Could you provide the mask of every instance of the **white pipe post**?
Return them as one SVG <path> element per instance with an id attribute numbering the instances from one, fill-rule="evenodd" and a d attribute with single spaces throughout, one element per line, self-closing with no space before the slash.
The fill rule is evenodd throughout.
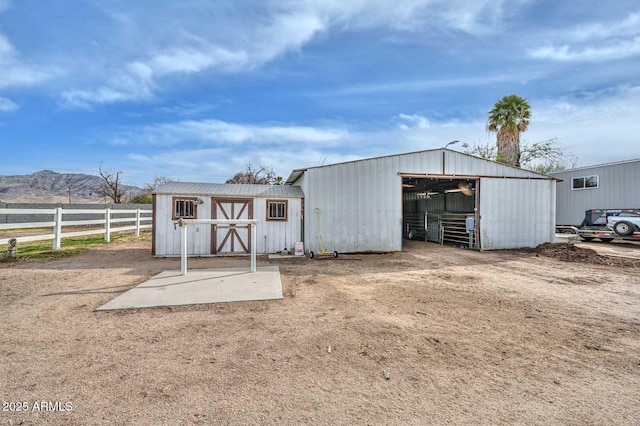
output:
<path id="1" fill-rule="evenodd" d="M 187 224 L 180 224 L 181 228 L 181 275 L 187 275 Z"/>
<path id="2" fill-rule="evenodd" d="M 257 238 L 256 226 L 255 222 L 250 224 L 251 232 L 251 272 L 254 273 L 256 272 L 256 250 L 257 242 L 256 238 Z"/>
<path id="3" fill-rule="evenodd" d="M 136 222 L 135 237 L 139 237 L 140 235 L 140 226 L 141 224 L 140 208 L 136 209 Z"/>
<path id="4" fill-rule="evenodd" d="M 59 250 L 61 246 L 62 232 L 62 208 L 55 208 L 55 224 L 54 231 L 53 250 Z"/>
<path id="5" fill-rule="evenodd" d="M 111 209 L 106 207 L 105 212 L 105 236 L 104 238 L 106 243 L 110 242 L 111 224 Z"/>

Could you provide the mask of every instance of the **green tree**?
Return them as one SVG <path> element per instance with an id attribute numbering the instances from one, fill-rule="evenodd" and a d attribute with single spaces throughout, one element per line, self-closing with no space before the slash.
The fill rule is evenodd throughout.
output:
<path id="1" fill-rule="evenodd" d="M 489 112 L 489 116 L 486 127 L 487 131 L 494 133 L 495 131 L 497 138 L 497 151 L 496 160 L 502 162 L 519 167 L 521 163 L 520 135 L 527 130 L 531 116 L 530 106 L 525 99 L 513 94 L 505 96 L 496 103 L 493 109 Z"/>
<path id="2" fill-rule="evenodd" d="M 129 204 L 152 204 L 153 200 L 151 195 L 147 193 L 140 193 L 130 198 L 127 202 Z"/>

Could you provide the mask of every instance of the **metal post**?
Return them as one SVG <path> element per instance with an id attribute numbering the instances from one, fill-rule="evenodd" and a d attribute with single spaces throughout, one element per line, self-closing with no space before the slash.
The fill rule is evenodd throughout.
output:
<path id="1" fill-rule="evenodd" d="M 59 250 L 61 246 L 62 222 L 62 208 L 55 208 L 55 224 L 54 231 L 53 250 Z"/>
<path id="2" fill-rule="evenodd" d="M 187 224 L 180 223 L 181 229 L 181 275 L 187 275 Z"/>
<path id="3" fill-rule="evenodd" d="M 253 273 L 257 272 L 256 271 L 256 254 L 257 248 L 256 250 L 257 242 L 256 238 L 257 233 L 256 230 L 256 226 L 255 222 L 250 224 L 251 232 L 251 267 L 250 271 Z"/>
<path id="4" fill-rule="evenodd" d="M 140 208 L 136 209 L 136 224 L 135 237 L 139 237 L 140 235 L 140 221 L 141 223 Z"/>
<path id="5" fill-rule="evenodd" d="M 105 212 L 105 242 L 110 242 L 111 224 L 111 209 L 106 207 Z"/>

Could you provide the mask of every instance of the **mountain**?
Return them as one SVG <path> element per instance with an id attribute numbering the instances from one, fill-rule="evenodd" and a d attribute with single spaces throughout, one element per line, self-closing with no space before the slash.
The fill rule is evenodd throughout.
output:
<path id="1" fill-rule="evenodd" d="M 10 203 L 29 202 L 54 203 L 69 203 L 69 196 L 72 203 L 102 203 L 106 200 L 99 194 L 103 181 L 101 177 L 92 175 L 72 173 L 59 173 L 49 170 L 44 170 L 28 175 L 0 176 L 0 202 Z M 144 191 L 140 188 L 135 186 L 123 185 L 127 193 L 135 195 Z M 107 198 L 106 202 L 111 201 Z"/>

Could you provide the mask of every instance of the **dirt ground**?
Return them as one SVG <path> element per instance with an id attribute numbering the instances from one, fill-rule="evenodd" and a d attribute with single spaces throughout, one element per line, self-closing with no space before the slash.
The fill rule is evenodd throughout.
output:
<path id="1" fill-rule="evenodd" d="M 0 424 L 398 424 L 640 424 L 640 269 L 636 260 L 597 263 L 598 253 L 577 253 L 562 261 L 564 251 L 555 246 L 534 250 L 478 252 L 411 241 L 402 253 L 341 256 L 338 260 L 324 259 L 259 260 L 259 265 L 280 264 L 285 299 L 281 301 L 251 302 L 105 312 L 93 312 L 97 307 L 163 270 L 179 268 L 179 259 L 152 259 L 148 241 L 110 244 L 73 257 L 46 261 L 24 261 L 0 266 Z M 190 269 L 248 265 L 248 258 L 190 259 Z M 28 412 L 15 412 L 17 402 Z"/>

